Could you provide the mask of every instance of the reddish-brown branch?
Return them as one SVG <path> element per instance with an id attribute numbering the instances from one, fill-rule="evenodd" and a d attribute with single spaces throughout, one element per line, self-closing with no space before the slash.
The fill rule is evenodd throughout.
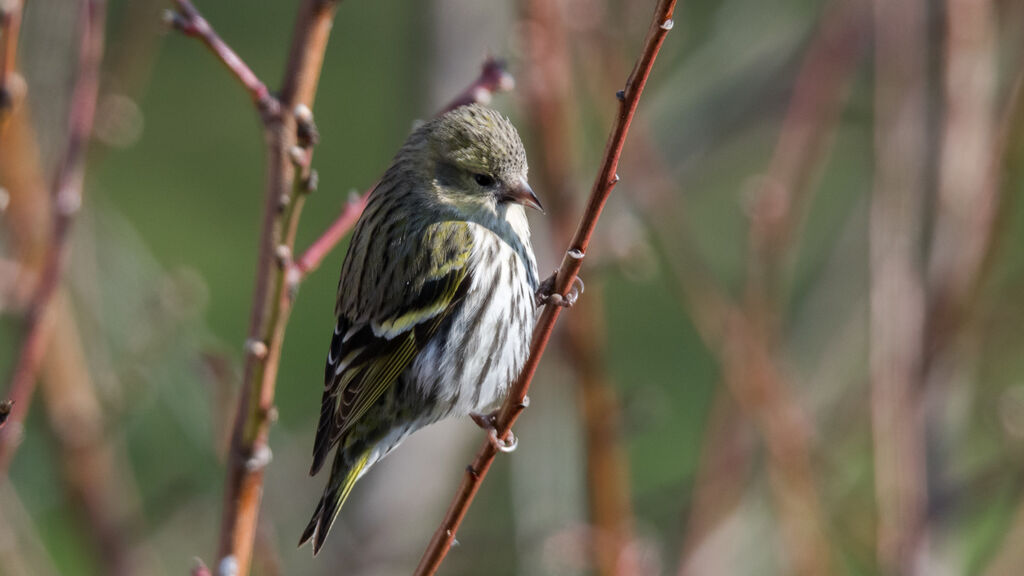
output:
<path id="1" fill-rule="evenodd" d="M 513 76 L 508 72 L 504 61 L 491 57 L 485 60 L 479 77 L 461 93 L 451 100 L 438 114 L 443 114 L 460 106 L 475 103 L 488 104 L 494 93 L 511 91 L 516 86 Z"/>
<path id="2" fill-rule="evenodd" d="M 308 112 L 312 107 L 324 54 L 337 5 L 337 1 L 307 0 L 300 5 L 279 99 L 275 99 L 250 81 L 256 77 L 239 75 L 262 112 L 267 141 L 267 170 L 263 220 L 260 237 L 254 295 L 248 335 L 244 373 L 228 458 L 218 564 L 226 562 L 236 566 L 238 574 L 245 575 L 249 572 L 262 492 L 264 470 L 270 459 L 269 430 L 274 417 L 274 394 L 279 360 L 296 280 L 289 272 L 295 233 L 304 197 L 305 179 L 296 178 L 297 171 L 309 171 L 312 142 L 299 136 L 299 125 L 309 125 Z M 230 60 L 223 60 L 235 74 L 249 68 Z M 221 59 L 224 54 L 209 44 Z"/>
<path id="3" fill-rule="evenodd" d="M 358 220 L 366 204 L 371 188 L 356 196 L 351 197 L 338 217 L 318 239 L 313 242 L 295 262 L 295 268 L 302 277 L 317 269 L 329 253 L 342 241 Z M 504 61 L 490 57 L 483 63 L 480 74 L 471 84 L 438 112 L 438 116 L 459 106 L 473 103 L 489 103 L 493 94 L 512 90 L 515 84 L 514 79 L 506 69 Z"/>
<path id="4" fill-rule="evenodd" d="M 67 144 L 52 187 L 52 232 L 47 249 L 40 278 L 31 299 L 25 321 L 25 334 L 8 389 L 8 399 L 14 403 L 6 425 L 0 433 L 0 473 L 6 472 L 20 435 L 21 423 L 27 413 L 49 337 L 50 319 L 53 299 L 59 285 L 67 249 L 67 239 L 74 216 L 80 206 L 84 171 L 84 158 L 95 112 L 99 83 L 99 67 L 102 57 L 104 37 L 105 5 L 104 0 L 84 0 L 81 7 L 79 57 L 75 85 L 72 93 Z"/>
<path id="5" fill-rule="evenodd" d="M 296 269 L 304 276 L 317 269 L 329 253 L 341 242 L 354 226 L 365 208 L 371 189 L 362 193 L 351 197 L 338 217 L 319 238 L 312 243 L 295 263 Z"/>
<path id="6" fill-rule="evenodd" d="M 245 88 L 261 111 L 268 114 L 280 114 L 279 101 L 271 95 L 267 87 L 249 67 L 219 36 L 193 5 L 187 0 L 174 0 L 178 8 L 177 12 L 171 11 L 166 12 L 166 19 L 169 24 L 185 35 L 199 39 L 206 45 Z"/>
<path id="7" fill-rule="evenodd" d="M 658 4 L 642 53 L 622 92 L 618 94 L 620 102 L 619 112 L 607 144 L 601 165 L 582 219 L 561 263 L 553 292 L 565 297 L 570 291 L 579 272 L 599 216 L 618 179 L 616 171 L 627 133 L 655 59 L 668 31 L 672 28 L 675 0 L 661 0 Z M 496 454 L 495 445 L 488 441 L 484 443 L 467 471 L 445 517 L 427 548 L 415 573 L 419 575 L 435 574 L 451 546 L 457 531 Z M 559 306 L 547 305 L 541 315 L 534 332 L 529 358 L 503 405 L 497 421 L 498 438 L 508 438 L 512 425 L 527 405 L 528 389 L 561 310 Z"/>

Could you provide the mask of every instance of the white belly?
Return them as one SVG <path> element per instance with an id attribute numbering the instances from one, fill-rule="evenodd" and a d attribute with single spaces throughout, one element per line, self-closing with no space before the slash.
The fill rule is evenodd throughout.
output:
<path id="1" fill-rule="evenodd" d="M 471 224 L 474 229 L 475 243 L 472 257 L 472 282 L 464 303 L 456 313 L 447 332 L 438 336 L 414 361 L 413 370 L 420 393 L 436 397 L 437 417 L 490 411 L 501 402 L 526 361 L 535 320 L 534 289 L 529 279 L 536 279 L 536 268 L 531 255 L 523 257 L 486 228 Z"/>

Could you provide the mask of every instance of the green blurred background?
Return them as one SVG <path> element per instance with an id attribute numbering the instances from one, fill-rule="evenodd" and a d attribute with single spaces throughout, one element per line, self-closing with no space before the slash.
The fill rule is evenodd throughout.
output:
<path id="1" fill-rule="evenodd" d="M 518 452 L 498 458 L 441 572 L 445 574 L 813 574 L 793 554 L 823 542 L 817 573 L 886 574 L 879 552 L 870 383 L 870 204 L 876 180 L 876 73 L 870 6 L 853 0 L 695 0 L 681 3 L 641 105 L 613 198 L 604 214 L 583 273 L 591 306 L 567 314 L 592 314 L 601 351 L 593 358 L 609 391 L 613 437 L 588 438 L 585 387 L 564 332 L 545 357 L 531 393 L 532 405 L 517 425 Z M 243 90 L 198 42 L 163 29 L 159 1 L 110 1 L 101 101 L 66 281 L 86 360 L 111 474 L 100 473 L 99 513 L 76 489 L 59 426 L 77 426 L 46 413 L 46 395 L 31 411 L 24 439 L 0 492 L 0 558 L 0 574 L 160 574 L 184 574 L 196 556 L 215 568 L 227 429 L 231 422 L 251 301 L 263 191 L 263 142 L 258 117 Z M 992 157 L 1004 177 L 990 257 L 981 271 L 965 320 L 934 362 L 955 375 L 914 396 L 927 458 L 922 535 L 907 574 L 1013 574 L 1024 562 L 1019 549 L 1024 408 L 1021 286 L 1024 270 L 1017 135 L 1024 126 L 1006 121 L 1021 63 L 1024 12 L 1017 2 L 979 2 L 990 18 L 991 138 L 1009 141 L 1003 158 Z M 338 9 L 314 111 L 322 139 L 313 158 L 321 184 L 307 202 L 295 246 L 305 248 L 337 216 L 352 190 L 364 190 L 380 175 L 416 120 L 426 118 L 475 78 L 486 55 L 506 58 L 519 86 L 492 102 L 521 128 L 535 175 L 546 144 L 531 115 L 531 33 L 536 3 L 420 2 L 345 0 Z M 343 244 L 301 286 L 285 341 L 256 556 L 254 574 L 407 574 L 414 568 L 483 434 L 468 421 L 446 422 L 416 436 L 359 482 L 321 556 L 294 547 L 326 479 L 307 475 Z M 825 133 L 809 151 L 792 228 L 769 301 L 769 350 L 806 428 L 816 513 L 786 490 L 798 485 L 765 438 L 779 415 L 771 395 L 722 368 L 732 335 L 719 350 L 695 318 L 715 307 L 692 294 L 704 283 L 751 310 L 751 222 L 758 223 L 757 195 L 781 148 L 780 131 L 797 89 L 837 87 L 833 115 L 794 124 Z M 551 4 L 568 49 L 571 123 L 568 216 L 574 222 L 593 177 L 616 106 L 614 93 L 642 45 L 653 2 L 562 0 Z M 60 152 L 71 75 L 74 17 L 64 2 L 33 0 L 27 4 L 19 56 L 45 166 L 52 168 Z M 920 253 L 927 262 L 939 206 L 946 118 L 944 71 L 950 57 L 949 3 L 923 1 L 926 138 Z M 197 8 L 267 84 L 276 87 L 285 63 L 296 3 L 208 1 Z M 587 446 L 611 455 L 623 446 L 624 531 L 604 536 L 595 527 Z M 10 371 L 19 342 L 18 301 L 2 299 L 0 375 Z M 530 213 L 542 272 L 556 267 L 562 247 L 552 239 L 552 218 Z M 818 516 L 812 539 L 792 534 L 793 523 Z M 820 52 L 826 63 L 800 85 L 809 54 Z M 623 549 L 617 570 L 600 563 L 601 549 Z M 820 34 L 847 33 L 821 49 Z M 543 201 L 553 192 L 533 184 Z M 740 349 L 740 365 L 756 353 Z M 15 258 L 5 237 L 3 258 Z"/>

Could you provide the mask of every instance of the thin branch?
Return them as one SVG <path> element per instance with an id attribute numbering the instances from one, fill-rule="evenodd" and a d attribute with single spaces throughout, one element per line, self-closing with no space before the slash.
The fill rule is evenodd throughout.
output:
<path id="1" fill-rule="evenodd" d="M 926 445 L 924 435 L 924 421 L 918 394 L 922 377 L 925 308 L 924 278 L 919 262 L 925 200 L 927 153 L 927 59 L 926 2 L 920 0 L 892 3 L 885 0 L 874 1 L 875 42 L 875 182 L 870 204 L 869 231 L 870 312 L 869 317 L 872 428 L 873 436 L 875 489 L 878 519 L 877 552 L 880 570 L 888 574 L 906 574 L 912 571 L 924 525 L 927 494 Z"/>
<path id="2" fill-rule="evenodd" d="M 318 239 L 314 241 L 296 261 L 295 267 L 302 278 L 318 268 L 324 259 L 344 238 L 356 223 L 366 205 L 371 188 L 360 194 L 351 196 L 339 216 Z M 480 74 L 470 85 L 438 112 L 439 115 L 463 105 L 474 103 L 488 104 L 494 94 L 512 90 L 515 85 L 514 79 L 508 71 L 503 60 L 490 57 L 483 63 Z"/>
<path id="3" fill-rule="evenodd" d="M 998 228 L 1006 219 L 999 220 L 1003 198 L 1001 187 L 1007 140 L 1015 125 L 1013 115 L 1019 96 L 1021 76 L 1017 77 L 1001 122 L 996 124 L 995 101 L 997 64 L 995 7 L 988 1 L 971 2 L 953 1 L 948 4 L 948 31 L 945 86 L 946 112 L 939 173 L 938 203 L 928 270 L 929 304 L 927 318 L 926 363 L 931 364 L 932 357 L 942 351 L 968 318 L 977 293 L 983 284 Z"/>
<path id="4" fill-rule="evenodd" d="M 554 292 L 565 298 L 572 288 L 580 269 L 600 214 L 618 179 L 616 171 L 627 133 L 658 52 L 668 32 L 673 26 L 672 17 L 676 0 L 661 0 L 658 4 L 641 56 L 627 82 L 624 90 L 617 94 L 620 101 L 619 113 L 606 147 L 603 159 L 582 219 L 561 263 L 556 279 Z M 467 469 L 465 476 L 445 517 L 424 554 L 415 573 L 419 575 L 435 574 L 451 546 L 457 531 L 496 454 L 495 445 L 488 441 L 483 444 L 474 461 Z M 549 305 L 544 308 L 535 329 L 528 360 L 502 407 L 496 426 L 498 438 L 507 438 L 515 421 L 528 404 L 527 395 L 529 386 L 561 310 L 559 306 Z"/>
<path id="5" fill-rule="evenodd" d="M 220 566 L 232 566 L 236 574 L 246 575 L 250 568 L 263 484 L 263 472 L 271 457 L 268 442 L 270 426 L 275 416 L 274 397 L 277 372 L 285 329 L 298 281 L 291 260 L 295 234 L 305 195 L 315 184 L 310 165 L 315 136 L 311 112 L 322 63 L 338 1 L 305 0 L 299 8 L 280 96 L 275 98 L 237 54 L 226 45 L 187 0 L 175 0 L 179 11 L 168 15 L 168 21 L 179 30 L 204 42 L 249 92 L 262 116 L 267 146 L 267 171 L 263 218 L 260 237 L 255 286 L 246 350 L 245 368 L 228 457 L 228 468 L 219 549 Z"/>
<path id="6" fill-rule="evenodd" d="M 295 274 L 289 274 L 296 227 L 310 179 L 309 168 L 314 140 L 306 136 L 312 133 L 311 110 L 337 1 L 307 0 L 300 5 L 281 91 L 276 104 L 266 105 L 261 97 L 255 101 L 262 111 L 278 109 L 282 114 L 263 115 L 267 146 L 267 171 L 263 218 L 243 380 L 227 463 L 228 469 L 219 550 L 219 565 L 234 564 L 239 575 L 249 574 L 263 484 L 263 473 L 271 457 L 268 441 L 270 426 L 275 417 L 274 396 L 278 367 L 285 330 L 297 284 Z"/>
<path id="7" fill-rule="evenodd" d="M 360 194 L 353 193 L 338 217 L 319 238 L 312 243 L 295 263 L 295 267 L 303 277 L 317 269 L 326 257 L 347 235 L 355 225 L 366 206 L 372 188 Z"/>
<path id="8" fill-rule="evenodd" d="M 507 92 L 514 89 L 515 83 L 513 76 L 507 71 L 505 61 L 488 56 L 484 63 L 479 77 L 461 93 L 451 100 L 438 114 L 440 115 L 461 106 L 473 103 L 488 104 L 493 94 L 500 92 Z"/>
<path id="9" fill-rule="evenodd" d="M 8 399 L 14 403 L 6 425 L 0 433 L 0 473 L 6 473 L 21 434 L 21 424 L 28 410 L 49 338 L 52 302 L 59 286 L 67 250 L 67 240 L 73 219 L 81 204 L 85 154 L 95 113 L 99 82 L 99 67 L 102 57 L 104 40 L 105 0 L 82 0 L 80 17 L 80 39 L 77 75 L 72 95 L 67 144 L 53 184 L 53 226 L 39 282 L 32 297 L 26 317 L 25 334 L 8 390 Z"/>
<path id="10" fill-rule="evenodd" d="M 207 46 L 244 87 L 262 113 L 270 115 L 280 114 L 280 102 L 271 95 L 267 87 L 249 67 L 219 36 L 193 5 L 187 0 L 174 0 L 178 8 L 176 12 L 168 10 L 165 14 L 165 19 L 169 25 L 187 36 L 199 39 Z"/>

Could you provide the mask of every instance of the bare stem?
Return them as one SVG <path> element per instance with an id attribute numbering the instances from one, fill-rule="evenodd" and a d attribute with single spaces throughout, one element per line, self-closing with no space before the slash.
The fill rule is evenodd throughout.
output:
<path id="1" fill-rule="evenodd" d="M 627 133 L 655 59 L 668 31 L 672 28 L 675 0 L 660 0 L 640 58 L 619 97 L 620 103 L 618 116 L 607 144 L 601 166 L 594 184 L 586 209 L 562 262 L 556 279 L 554 291 L 564 297 L 569 293 L 579 272 L 599 216 L 618 179 L 616 171 Z M 427 548 L 415 573 L 419 575 L 435 574 L 451 546 L 457 531 L 496 454 L 495 446 L 487 440 L 482 446 L 473 462 L 469 467 L 445 517 Z M 532 340 L 529 359 L 503 405 L 496 425 L 498 437 L 506 439 L 514 422 L 526 407 L 528 389 L 561 310 L 559 306 L 550 305 L 545 308 L 538 321 Z"/>
<path id="2" fill-rule="evenodd" d="M 26 317 L 22 345 L 10 381 L 8 399 L 13 405 L 5 427 L 0 433 L 0 473 L 6 472 L 20 438 L 21 424 L 28 410 L 49 338 L 52 302 L 59 286 L 67 249 L 67 240 L 73 219 L 81 204 L 85 154 L 95 112 L 99 83 L 99 66 L 102 58 L 104 38 L 105 4 L 104 0 L 82 0 L 80 11 L 80 39 L 77 75 L 72 95 L 67 143 L 52 188 L 52 230 L 39 281 L 32 296 Z"/>
<path id="3" fill-rule="evenodd" d="M 178 12 L 166 11 L 166 19 L 170 25 L 185 35 L 199 39 L 208 47 L 246 89 L 261 112 L 273 115 L 280 114 L 279 101 L 271 95 L 267 87 L 238 55 L 226 44 L 192 4 L 187 0 L 174 0 L 178 8 Z"/>
<path id="4" fill-rule="evenodd" d="M 303 202 L 313 142 L 303 135 L 311 130 L 311 110 L 333 19 L 338 1 L 305 0 L 299 9 L 280 96 L 276 99 L 264 92 L 244 74 L 239 76 L 263 114 L 267 147 L 267 171 L 263 223 L 260 237 L 254 295 L 247 342 L 244 373 L 229 453 L 219 551 L 220 563 L 233 563 L 241 576 L 249 573 L 262 492 L 264 470 L 270 459 L 269 430 L 275 414 L 274 399 L 277 372 L 286 327 L 297 281 L 292 271 L 291 257 L 295 233 Z M 233 72 L 249 70 L 243 65 L 235 67 L 225 60 Z M 222 53 L 209 44 L 220 58 Z"/>

